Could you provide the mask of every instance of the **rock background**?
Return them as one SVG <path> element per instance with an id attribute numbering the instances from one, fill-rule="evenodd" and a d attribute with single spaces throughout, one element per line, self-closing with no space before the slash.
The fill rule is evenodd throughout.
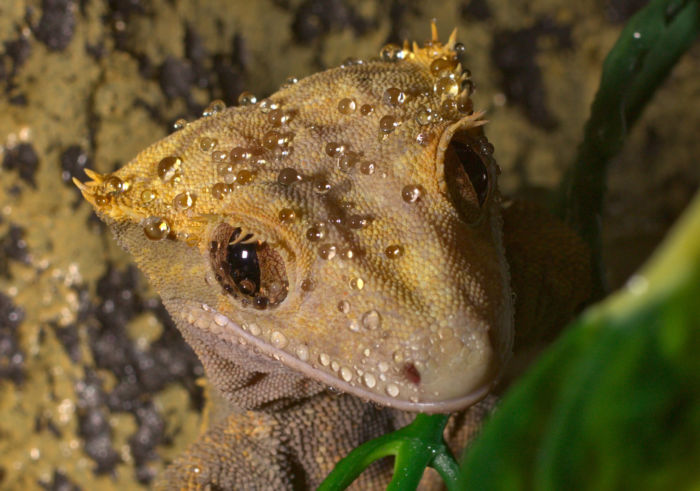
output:
<path id="1" fill-rule="evenodd" d="M 265 97 L 291 76 L 301 77 L 351 58 L 372 58 L 385 42 L 429 38 L 429 19 L 436 18 L 443 39 L 456 24 L 466 49 L 465 62 L 478 85 L 474 106 L 488 110 L 488 133 L 503 171 L 501 186 L 506 194 L 536 194 L 555 185 L 574 154 L 599 78 L 602 61 L 625 21 L 643 2 L 638 0 L 547 0 L 379 1 L 321 0 L 202 1 L 186 0 L 2 0 L 0 10 L 0 489 L 137 489 L 145 486 L 198 432 L 204 399 L 201 367 L 172 324 L 154 293 L 69 182 L 73 175 L 84 181 L 85 166 L 106 174 L 125 163 L 140 150 L 168 133 L 178 118 L 195 119 L 213 98 L 233 104 L 244 88 Z M 611 285 L 618 286 L 648 256 L 698 188 L 700 144 L 700 46 L 696 45 L 676 68 L 633 131 L 610 176 L 604 230 Z"/>

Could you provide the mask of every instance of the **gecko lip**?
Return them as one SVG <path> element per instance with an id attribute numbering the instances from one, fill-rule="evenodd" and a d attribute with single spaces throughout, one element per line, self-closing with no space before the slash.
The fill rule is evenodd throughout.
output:
<path id="1" fill-rule="evenodd" d="M 344 392 L 396 409 L 415 412 L 434 413 L 445 413 L 467 408 L 485 397 L 490 391 L 498 377 L 489 377 L 472 389 L 467 394 L 443 400 L 402 399 L 399 395 L 393 397 L 361 385 L 343 380 L 341 375 L 333 372 L 330 367 L 312 366 L 315 359 L 311 354 L 311 348 L 306 347 L 306 356 L 300 356 L 298 346 L 294 356 L 292 346 L 285 344 L 284 349 L 262 339 L 257 326 L 253 323 L 244 327 L 232 321 L 224 314 L 205 304 L 182 299 L 171 299 L 172 301 L 181 302 L 183 306 L 180 316 L 183 321 L 204 333 L 215 335 L 218 339 L 233 344 L 248 344 L 272 360 L 276 360 L 311 379 Z"/>

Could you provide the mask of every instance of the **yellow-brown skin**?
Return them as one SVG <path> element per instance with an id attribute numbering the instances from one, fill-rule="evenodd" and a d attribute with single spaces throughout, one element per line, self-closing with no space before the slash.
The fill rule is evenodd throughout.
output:
<path id="1" fill-rule="evenodd" d="M 140 153 L 133 161 L 109 176 L 91 175 L 94 181 L 77 185 L 148 276 L 186 338 L 201 357 L 212 383 L 232 405 L 232 412 L 273 407 L 288 415 L 284 401 L 305 401 L 307 416 L 325 412 L 328 432 L 338 431 L 330 421 L 356 416 L 362 403 L 346 395 L 330 400 L 326 386 L 403 411 L 445 412 L 464 409 L 486 396 L 510 356 L 514 338 L 511 282 L 502 235 L 501 203 L 496 184 L 497 167 L 482 131 L 481 113 L 473 113 L 465 76 L 455 53 L 455 33 L 444 46 L 438 39 L 433 25 L 433 41 L 422 47 L 384 48 L 381 59 L 328 70 L 286 87 L 260 103 L 233 108 L 212 108 L 212 114 L 190 124 Z M 229 418 L 225 428 L 246 441 L 203 438 L 208 448 L 232 446 L 247 456 L 256 439 L 268 439 L 280 422 L 262 422 L 267 416 L 253 412 Z M 243 239 L 258 244 L 262 285 L 256 299 L 231 278 L 229 244 Z M 368 434 L 351 436 L 327 456 L 299 456 L 309 486 L 316 483 L 342 453 L 382 429 L 380 424 Z M 458 141 L 483 172 L 485 186 L 470 181 L 453 143 Z M 169 482 L 240 482 L 235 470 L 225 478 L 212 478 L 220 469 L 192 481 L 185 470 Z M 371 418 L 386 422 L 385 430 L 403 420 L 399 412 Z M 235 466 L 266 465 L 264 452 Z M 293 478 L 281 470 L 271 482 Z M 206 458 L 196 449 L 197 471 Z M 304 425 L 297 416 L 288 416 L 293 425 Z M 375 485 L 387 476 L 367 478 Z M 314 440 L 329 443 L 328 434 Z M 309 433 L 325 430 L 306 427 Z M 228 455 L 228 448 L 214 454 Z"/>

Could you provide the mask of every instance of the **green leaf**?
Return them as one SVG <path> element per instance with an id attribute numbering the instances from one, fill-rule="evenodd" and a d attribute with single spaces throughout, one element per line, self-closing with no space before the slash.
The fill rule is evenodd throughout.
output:
<path id="1" fill-rule="evenodd" d="M 571 326 L 503 400 L 502 404 L 463 459 L 461 489 L 539 489 L 700 489 L 700 196 L 699 192 L 687 212 L 646 268 L 632 278 L 626 288 L 588 311 Z"/>

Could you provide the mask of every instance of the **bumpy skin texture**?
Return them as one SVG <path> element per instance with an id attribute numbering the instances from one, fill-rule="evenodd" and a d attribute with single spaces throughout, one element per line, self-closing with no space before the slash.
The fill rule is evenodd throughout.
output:
<path id="1" fill-rule="evenodd" d="M 498 169 L 482 130 L 482 114 L 473 112 L 462 67 L 456 58 L 454 33 L 446 45 L 439 43 L 433 26 L 433 41 L 423 46 L 385 47 L 379 60 L 351 64 L 310 76 L 257 103 L 234 108 L 211 107 L 211 113 L 147 148 L 125 167 L 106 177 L 92 173 L 93 181 L 78 186 L 153 283 L 184 336 L 201 358 L 210 381 L 227 405 L 212 422 L 210 429 L 166 474 L 163 486 L 231 488 L 302 488 L 317 485 L 337 461 L 357 444 L 409 422 L 410 411 L 443 412 L 468 409 L 446 432 L 456 451 L 462 447 L 496 399 L 486 398 L 511 355 L 514 336 L 511 279 L 503 243 L 501 204 L 496 184 Z M 386 484 L 391 468 L 386 462 L 374 465 L 356 485 L 361 488 Z M 505 239 L 524 248 L 513 272 L 529 271 L 529 240 L 507 235 Z M 562 266 L 579 265 L 586 255 L 574 241 Z M 532 344 L 548 330 L 541 323 L 524 338 Z M 519 216 L 516 227 L 526 231 L 534 213 Z M 577 289 L 564 310 L 574 308 L 582 300 Z M 518 312 L 518 316 L 538 323 L 541 315 Z M 539 303 L 521 302 L 525 309 L 537 310 Z M 547 255 L 547 247 L 534 250 Z"/>

